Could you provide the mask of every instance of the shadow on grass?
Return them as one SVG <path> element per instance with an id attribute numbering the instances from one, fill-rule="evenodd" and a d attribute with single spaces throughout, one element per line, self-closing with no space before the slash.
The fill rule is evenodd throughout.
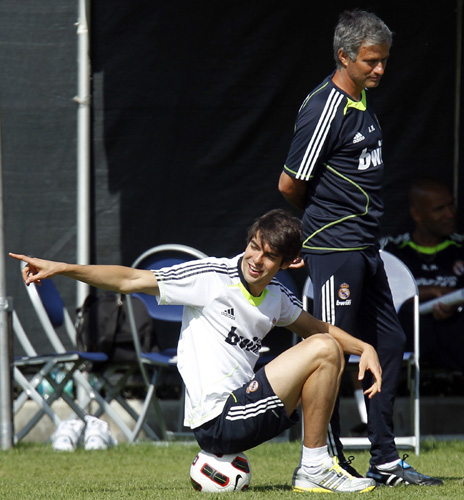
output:
<path id="1" fill-rule="evenodd" d="M 251 486 L 249 491 L 264 492 L 279 491 L 283 490 L 284 491 L 291 491 L 292 487 L 288 485 L 260 485 L 256 486 Z"/>

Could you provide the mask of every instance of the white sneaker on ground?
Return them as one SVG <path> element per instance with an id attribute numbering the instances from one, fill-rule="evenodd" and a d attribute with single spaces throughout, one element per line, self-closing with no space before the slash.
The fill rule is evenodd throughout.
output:
<path id="1" fill-rule="evenodd" d="M 112 446 L 117 445 L 117 441 L 110 433 L 108 423 L 102 420 L 92 416 L 86 416 L 86 426 L 84 436 L 84 446 L 85 450 L 105 450 Z"/>
<path id="2" fill-rule="evenodd" d="M 56 431 L 51 435 L 52 442 L 52 446 L 55 451 L 74 451 L 78 445 L 81 437 L 84 426 L 84 422 L 79 419 L 70 419 L 60 422 L 60 423 Z"/>
<path id="3" fill-rule="evenodd" d="M 367 478 L 357 478 L 351 475 L 339 466 L 337 457 L 331 457 L 323 461 L 322 467 L 322 471 L 317 474 L 308 474 L 301 468 L 296 469 L 293 476 L 293 491 L 298 492 L 313 492 L 317 493 L 340 492 L 356 492 L 361 493 L 370 491 L 374 489 L 376 485 L 374 480 Z"/>

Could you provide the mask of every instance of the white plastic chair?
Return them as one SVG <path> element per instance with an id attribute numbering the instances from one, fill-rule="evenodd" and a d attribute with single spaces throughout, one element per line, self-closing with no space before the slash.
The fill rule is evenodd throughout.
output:
<path id="1" fill-rule="evenodd" d="M 390 286 L 395 308 L 397 312 L 406 301 L 412 299 L 413 303 L 414 347 L 414 352 L 405 352 L 403 357 L 408 373 L 408 386 L 411 397 L 411 412 L 413 433 L 409 436 L 396 437 L 395 441 L 397 446 L 414 448 L 416 455 L 420 454 L 420 394 L 419 390 L 420 380 L 419 355 L 419 296 L 416 282 L 409 268 L 398 258 L 385 250 L 381 250 L 380 254 L 383 261 Z M 345 448 L 370 448 L 370 443 L 367 437 L 341 437 L 341 442 Z M 309 276 L 305 282 L 303 290 L 303 307 L 308 310 L 309 302 L 314 296 L 313 285 Z M 350 364 L 358 363 L 360 357 L 351 355 L 348 360 Z"/>

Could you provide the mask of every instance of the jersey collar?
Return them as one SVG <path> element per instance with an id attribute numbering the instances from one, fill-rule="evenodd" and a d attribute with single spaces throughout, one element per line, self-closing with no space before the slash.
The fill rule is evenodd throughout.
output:
<path id="1" fill-rule="evenodd" d="M 428 255 L 432 255 L 437 253 L 451 246 L 457 246 L 456 242 L 450 240 L 446 240 L 439 244 L 433 247 L 427 247 L 419 245 L 411 240 L 404 243 L 402 246 L 409 246 L 419 253 Z"/>
<path id="2" fill-rule="evenodd" d="M 244 296 L 250 304 L 255 305 L 253 306 L 258 306 L 262 303 L 268 292 L 268 288 L 265 288 L 259 297 L 253 296 L 251 293 L 249 286 L 244 277 L 242 270 L 242 263 L 243 257 L 240 257 L 237 264 L 240 281 L 239 287 L 241 290 Z"/>
<path id="3" fill-rule="evenodd" d="M 366 91 L 363 88 L 360 101 L 356 101 L 348 97 L 347 98 L 347 102 L 344 111 L 345 115 L 348 109 L 349 108 L 354 108 L 360 111 L 366 111 L 367 107 Z"/>

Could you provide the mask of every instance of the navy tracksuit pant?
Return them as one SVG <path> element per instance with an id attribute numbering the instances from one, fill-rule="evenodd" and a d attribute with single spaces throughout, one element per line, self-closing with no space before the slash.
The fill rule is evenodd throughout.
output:
<path id="1" fill-rule="evenodd" d="M 314 316 L 339 327 L 351 334 L 374 346 L 377 351 L 382 369 L 382 391 L 366 402 L 368 418 L 368 436 L 371 443 L 371 465 L 379 465 L 399 458 L 394 439 L 393 408 L 396 395 L 406 338 L 398 319 L 393 303 L 390 289 L 381 257 L 377 248 L 360 251 L 336 252 L 325 254 L 303 254 L 305 263 L 314 287 Z M 331 427 L 338 455 L 343 456 L 343 449 L 340 440 L 340 417 L 337 402 L 331 422 Z M 369 371 L 363 382 L 364 390 L 371 385 L 371 377 Z"/>

